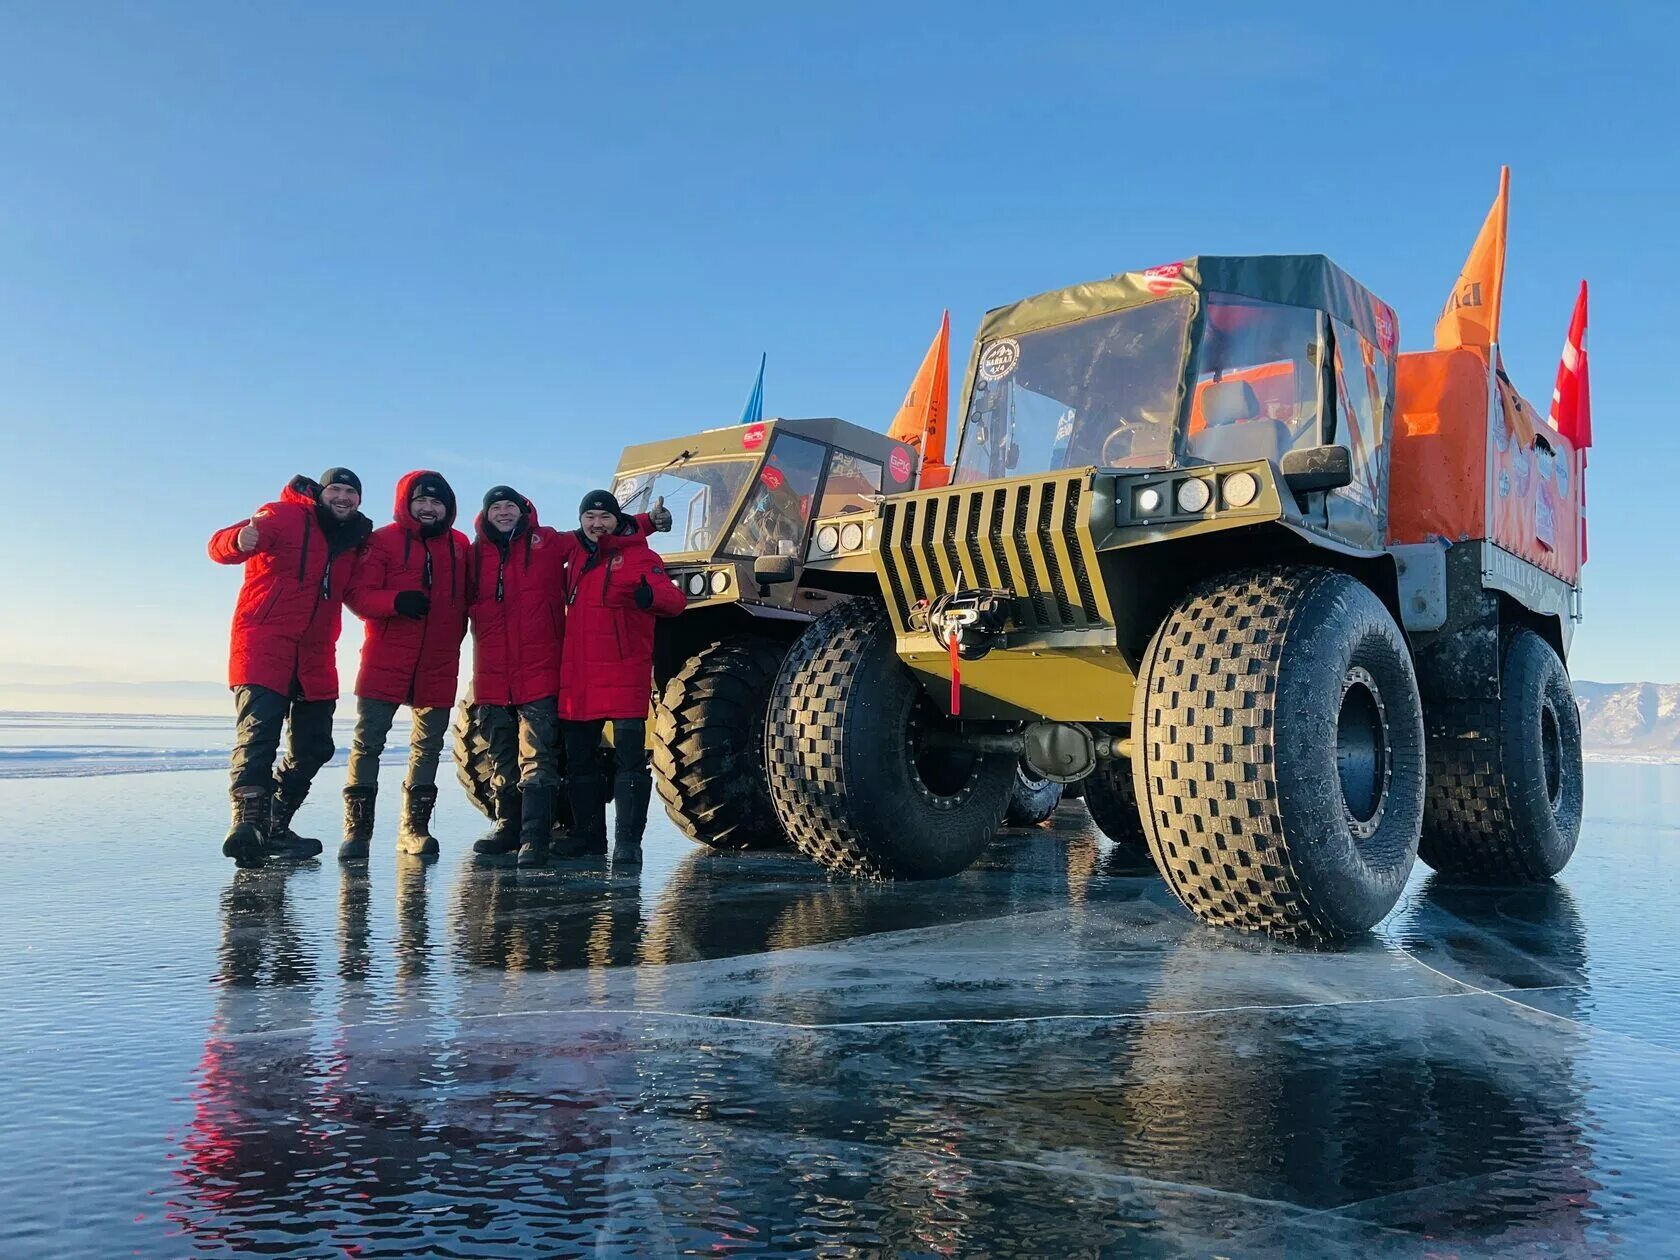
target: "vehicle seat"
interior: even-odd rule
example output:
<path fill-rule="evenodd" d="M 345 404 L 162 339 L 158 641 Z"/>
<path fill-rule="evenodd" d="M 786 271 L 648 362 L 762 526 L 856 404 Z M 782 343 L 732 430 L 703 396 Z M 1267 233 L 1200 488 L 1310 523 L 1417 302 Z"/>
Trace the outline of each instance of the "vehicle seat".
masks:
<path fill-rule="evenodd" d="M 1290 431 L 1282 422 L 1260 416 L 1260 405 L 1254 389 L 1245 381 L 1227 381 L 1204 386 L 1201 404 L 1207 427 L 1190 440 L 1191 453 L 1198 458 L 1218 463 L 1264 459 L 1276 462 L 1290 445 Z"/>

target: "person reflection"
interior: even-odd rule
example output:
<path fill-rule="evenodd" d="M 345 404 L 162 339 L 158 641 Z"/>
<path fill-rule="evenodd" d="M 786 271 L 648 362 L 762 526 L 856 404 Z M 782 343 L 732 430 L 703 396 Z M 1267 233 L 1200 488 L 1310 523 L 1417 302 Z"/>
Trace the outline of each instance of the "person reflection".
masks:
<path fill-rule="evenodd" d="M 557 879 L 494 868 L 465 871 L 457 886 L 455 945 L 458 956 L 471 965 L 505 971 L 560 971 L 628 966 L 638 961 L 642 935 L 639 878 Z"/>

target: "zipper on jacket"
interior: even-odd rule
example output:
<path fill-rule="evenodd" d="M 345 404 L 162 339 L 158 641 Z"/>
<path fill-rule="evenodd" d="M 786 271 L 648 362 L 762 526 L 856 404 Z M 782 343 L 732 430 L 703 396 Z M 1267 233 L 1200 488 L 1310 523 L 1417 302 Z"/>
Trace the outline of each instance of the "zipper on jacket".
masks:
<path fill-rule="evenodd" d="M 424 657 L 424 652 L 431 615 L 430 607 L 421 619 L 421 631 L 419 647 L 407 694 L 412 709 L 419 671 Z M 423 540 L 425 555 L 422 579 L 423 588 L 429 591 L 432 585 L 432 567 L 429 540 Z"/>

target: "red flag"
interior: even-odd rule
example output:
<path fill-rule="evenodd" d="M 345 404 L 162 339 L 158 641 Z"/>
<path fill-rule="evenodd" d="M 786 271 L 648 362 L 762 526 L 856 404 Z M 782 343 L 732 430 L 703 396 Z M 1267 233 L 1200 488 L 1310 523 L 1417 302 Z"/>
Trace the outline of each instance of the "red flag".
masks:
<path fill-rule="evenodd" d="M 1553 394 L 1550 422 L 1577 452 L 1575 487 L 1580 520 L 1579 562 L 1583 565 L 1587 559 L 1587 530 L 1584 481 L 1587 449 L 1592 445 L 1592 434 L 1587 346 L 1588 294 L 1587 283 L 1583 280 L 1573 313 Z"/>

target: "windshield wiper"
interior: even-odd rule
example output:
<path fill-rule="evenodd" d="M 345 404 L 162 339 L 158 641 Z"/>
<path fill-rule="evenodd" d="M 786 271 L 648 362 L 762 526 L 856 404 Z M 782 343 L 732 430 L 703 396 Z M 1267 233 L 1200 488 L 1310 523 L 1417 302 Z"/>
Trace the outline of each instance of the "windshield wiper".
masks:
<path fill-rule="evenodd" d="M 692 458 L 695 452 L 685 449 L 675 457 L 653 473 L 642 487 L 626 501 L 619 506 L 627 513 L 637 501 L 649 493 L 658 477 Z"/>

